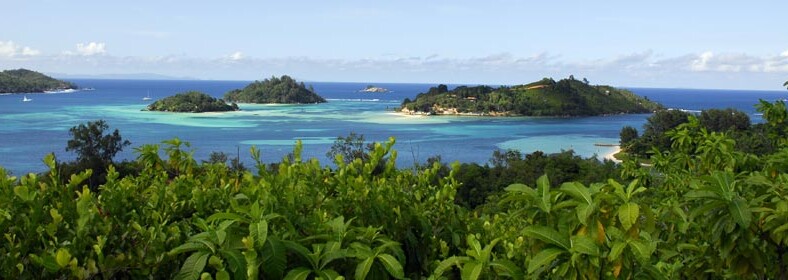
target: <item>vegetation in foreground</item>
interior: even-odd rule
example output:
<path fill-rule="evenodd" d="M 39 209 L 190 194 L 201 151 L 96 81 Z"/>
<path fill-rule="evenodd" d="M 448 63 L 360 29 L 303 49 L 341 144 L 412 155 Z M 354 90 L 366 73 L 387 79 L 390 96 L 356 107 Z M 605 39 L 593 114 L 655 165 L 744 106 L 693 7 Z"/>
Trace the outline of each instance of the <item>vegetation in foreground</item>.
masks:
<path fill-rule="evenodd" d="M 228 104 L 223 100 L 214 98 L 204 93 L 196 91 L 189 91 L 155 101 L 147 107 L 147 110 L 152 111 L 179 112 L 189 112 L 193 113 L 210 112 L 217 112 L 236 111 L 239 109 L 236 103 Z"/>
<path fill-rule="evenodd" d="M 435 114 L 441 115 L 466 114 L 500 116 L 586 116 L 631 113 L 650 113 L 663 107 L 661 105 L 639 96 L 629 91 L 601 85 L 589 85 L 588 80 L 578 81 L 571 77 L 557 81 L 546 78 L 530 84 L 507 87 L 503 86 L 496 88 L 485 86 L 468 87 L 461 86 L 449 91 L 446 85 L 431 88 L 428 92 L 419 94 L 414 100 L 406 99 L 399 110 L 408 113 Z"/>
<path fill-rule="evenodd" d="M 259 150 L 250 150 L 258 171 L 232 169 L 222 163 L 196 163 L 185 144 L 177 139 L 137 148 L 139 173 L 122 176 L 112 164 L 106 170 L 105 182 L 92 191 L 85 182 L 94 173 L 90 169 L 63 178 L 59 162 L 51 155 L 43 159 L 51 171 L 42 175 L 29 174 L 17 179 L 0 170 L 0 226 L 5 241 L 0 245 L 0 274 L 7 278 L 46 278 L 311 279 L 445 279 L 560 278 L 615 279 L 740 278 L 775 279 L 787 277 L 788 213 L 788 128 L 784 102 L 760 106 L 766 122 L 764 133 L 776 148 L 773 152 L 759 155 L 740 150 L 728 133 L 705 130 L 693 115 L 689 121 L 665 132 L 670 138 L 670 149 L 653 148 L 652 167 L 644 167 L 631 160 L 622 163 L 620 178 L 587 183 L 559 181 L 549 169 L 532 184 L 513 184 L 472 210 L 456 204 L 461 166 L 455 163 L 449 170 L 437 162 L 415 170 L 396 169 L 397 152 L 391 149 L 394 140 L 374 144 L 366 155 L 346 162 L 342 152 L 334 154 L 335 168 L 324 167 L 317 159 L 302 160 L 298 143 L 292 154 L 273 167 L 262 164 Z"/>
<path fill-rule="evenodd" d="M 48 91 L 71 89 L 75 89 L 78 87 L 74 84 L 69 82 L 58 80 L 37 72 L 25 69 L 18 69 L 14 70 L 7 70 L 0 72 L 0 93 L 34 93 Z"/>
<path fill-rule="evenodd" d="M 279 78 L 274 77 L 260 81 L 253 82 L 242 89 L 233 90 L 225 94 L 224 99 L 230 102 L 247 103 L 274 104 L 274 103 L 285 104 L 304 104 L 323 103 L 327 101 L 315 93 L 315 90 L 310 86 L 308 89 L 303 82 L 298 82 L 289 76 L 285 75 Z"/>

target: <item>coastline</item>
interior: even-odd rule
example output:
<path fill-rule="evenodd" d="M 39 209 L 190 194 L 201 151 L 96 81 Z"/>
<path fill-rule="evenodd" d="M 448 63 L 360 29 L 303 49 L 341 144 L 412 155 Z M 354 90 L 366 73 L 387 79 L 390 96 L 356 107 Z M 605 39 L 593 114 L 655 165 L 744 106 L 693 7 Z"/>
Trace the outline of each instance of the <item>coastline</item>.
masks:
<path fill-rule="evenodd" d="M 614 148 L 604 156 L 604 159 L 607 159 L 612 161 L 616 163 L 621 163 L 622 161 L 614 157 L 614 155 L 620 152 L 622 150 L 619 144 L 614 146 L 610 146 Z"/>

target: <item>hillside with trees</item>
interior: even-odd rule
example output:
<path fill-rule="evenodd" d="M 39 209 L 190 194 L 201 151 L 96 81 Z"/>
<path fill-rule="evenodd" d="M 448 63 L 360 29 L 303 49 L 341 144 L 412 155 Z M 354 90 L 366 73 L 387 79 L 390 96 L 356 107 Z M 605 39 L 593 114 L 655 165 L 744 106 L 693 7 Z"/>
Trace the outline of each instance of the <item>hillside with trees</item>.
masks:
<path fill-rule="evenodd" d="M 211 112 L 218 112 L 235 111 L 239 110 L 238 106 L 234 103 L 228 104 L 223 100 L 214 98 L 204 93 L 196 91 L 188 91 L 190 92 L 181 93 L 158 100 L 148 106 L 146 110 L 153 111 L 176 112 L 188 112 L 192 113 Z"/>
<path fill-rule="evenodd" d="M 0 72 L 0 93 L 36 93 L 48 91 L 54 91 L 70 89 L 77 89 L 76 85 L 70 82 L 55 79 L 41 73 L 25 69 L 19 69 L 15 70 L 7 70 Z"/>
<path fill-rule="evenodd" d="M 663 107 L 661 105 L 634 94 L 630 91 L 602 85 L 590 85 L 587 80 L 579 81 L 572 77 L 556 81 L 546 78 L 530 84 L 511 86 L 503 86 L 495 88 L 487 86 L 476 86 L 472 87 L 460 86 L 451 90 L 445 85 L 441 85 L 431 88 L 428 92 L 419 94 L 414 100 L 406 99 L 400 108 L 401 112 L 413 114 L 446 115 L 528 116 L 587 116 L 630 113 L 650 113 Z"/>
<path fill-rule="evenodd" d="M 307 88 L 303 82 L 298 82 L 289 76 L 285 75 L 280 78 L 274 77 L 260 81 L 253 82 L 242 89 L 233 90 L 225 94 L 224 99 L 229 102 L 248 103 L 273 104 L 304 104 L 323 103 L 327 101 L 316 93 L 312 87 Z"/>

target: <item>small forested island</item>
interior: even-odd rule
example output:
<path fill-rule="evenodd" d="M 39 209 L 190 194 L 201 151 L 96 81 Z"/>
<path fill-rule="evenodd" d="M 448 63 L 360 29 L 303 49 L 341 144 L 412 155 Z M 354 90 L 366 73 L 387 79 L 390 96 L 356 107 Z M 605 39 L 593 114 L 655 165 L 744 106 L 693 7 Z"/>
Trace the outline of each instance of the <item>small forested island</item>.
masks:
<path fill-rule="evenodd" d="M 589 85 L 588 80 L 579 81 L 571 77 L 557 81 L 547 78 L 529 84 L 513 86 L 503 86 L 496 88 L 488 86 L 476 86 L 472 87 L 460 86 L 450 91 L 445 84 L 430 88 L 429 92 L 420 94 L 413 100 L 405 99 L 399 111 L 408 114 L 443 115 L 521 116 L 587 116 L 628 113 L 649 113 L 664 107 L 659 104 L 637 95 L 629 91 L 604 85 Z"/>
<path fill-rule="evenodd" d="M 188 112 L 192 113 L 213 112 L 218 112 L 235 111 L 239 110 L 238 106 L 234 103 L 228 104 L 223 100 L 214 98 L 204 93 L 196 91 L 188 91 L 190 92 L 181 93 L 165 98 L 156 101 L 148 106 L 147 110 L 152 111 L 175 112 Z"/>
<path fill-rule="evenodd" d="M 249 103 L 272 104 L 304 104 L 323 103 L 327 100 L 316 94 L 312 86 L 306 87 L 303 82 L 298 82 L 294 79 L 286 75 L 280 78 L 274 77 L 260 81 L 253 82 L 242 89 L 233 90 L 225 94 L 224 99 L 230 102 Z"/>
<path fill-rule="evenodd" d="M 73 89 L 77 89 L 77 85 L 70 82 L 59 80 L 53 78 L 38 72 L 25 69 L 17 69 L 15 70 L 7 70 L 0 72 L 0 93 L 36 93 L 48 91 L 57 91 Z"/>
<path fill-rule="evenodd" d="M 389 90 L 385 88 L 379 87 L 377 87 L 373 85 L 368 85 L 366 88 L 361 90 L 361 92 L 372 93 L 384 93 L 389 92 Z"/>

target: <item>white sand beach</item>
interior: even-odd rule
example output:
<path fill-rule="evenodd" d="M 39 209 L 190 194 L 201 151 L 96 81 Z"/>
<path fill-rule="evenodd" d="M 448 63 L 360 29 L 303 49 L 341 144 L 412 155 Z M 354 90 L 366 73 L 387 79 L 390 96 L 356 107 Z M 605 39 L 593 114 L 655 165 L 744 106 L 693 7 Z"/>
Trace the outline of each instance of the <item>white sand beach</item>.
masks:
<path fill-rule="evenodd" d="M 611 151 L 604 156 L 604 159 L 608 159 L 613 161 L 617 163 L 619 163 L 622 161 L 615 158 L 614 155 L 620 152 L 621 152 L 621 148 L 619 145 L 615 145 Z"/>

